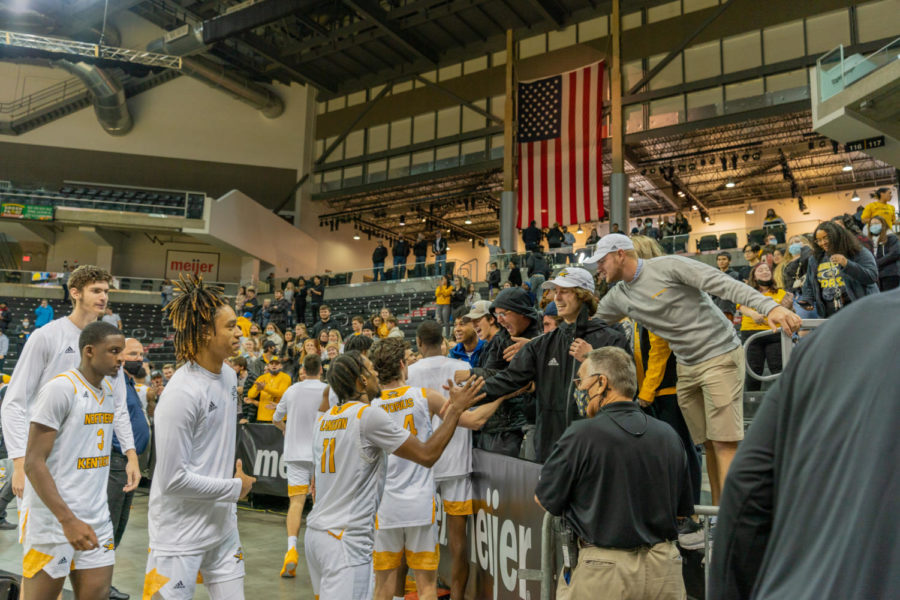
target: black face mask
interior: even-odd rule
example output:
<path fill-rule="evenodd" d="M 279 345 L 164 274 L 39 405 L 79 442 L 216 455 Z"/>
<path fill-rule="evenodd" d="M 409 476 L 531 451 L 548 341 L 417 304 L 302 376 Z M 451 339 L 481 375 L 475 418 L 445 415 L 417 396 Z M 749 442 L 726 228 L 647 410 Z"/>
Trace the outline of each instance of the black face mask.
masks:
<path fill-rule="evenodd" d="M 133 360 L 129 361 L 123 361 L 123 367 L 126 372 L 133 377 L 140 378 L 145 377 L 146 373 L 144 369 L 144 365 L 143 361 L 137 360 Z"/>
<path fill-rule="evenodd" d="M 773 279 L 766 280 L 758 279 L 757 282 L 760 285 L 764 287 L 772 287 L 773 283 Z"/>

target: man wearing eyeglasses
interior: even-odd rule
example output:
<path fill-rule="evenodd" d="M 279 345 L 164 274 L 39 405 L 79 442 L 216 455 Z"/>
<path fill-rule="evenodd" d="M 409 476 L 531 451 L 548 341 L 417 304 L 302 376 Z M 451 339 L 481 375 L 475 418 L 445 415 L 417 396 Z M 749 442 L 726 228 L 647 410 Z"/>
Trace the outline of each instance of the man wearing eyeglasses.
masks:
<path fill-rule="evenodd" d="M 588 352 L 575 377 L 577 400 L 589 418 L 572 423 L 556 443 L 542 470 L 534 500 L 551 514 L 562 515 L 571 533 L 570 542 L 565 545 L 563 570 L 558 581 L 557 598 L 568 600 L 595 599 L 600 589 L 604 598 L 655 598 L 661 600 L 683 600 L 686 595 L 682 573 L 682 559 L 675 542 L 678 536 L 676 518 L 690 516 L 694 510 L 686 456 L 679 437 L 669 425 L 645 415 L 633 400 L 637 387 L 636 369 L 632 358 L 620 348 L 608 347 Z"/>

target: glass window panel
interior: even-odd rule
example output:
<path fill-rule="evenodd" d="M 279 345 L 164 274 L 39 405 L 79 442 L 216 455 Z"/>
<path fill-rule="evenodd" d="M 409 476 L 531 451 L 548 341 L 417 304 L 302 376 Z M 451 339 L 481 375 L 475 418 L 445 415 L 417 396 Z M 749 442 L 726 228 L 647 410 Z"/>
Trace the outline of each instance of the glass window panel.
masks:
<path fill-rule="evenodd" d="M 413 143 L 420 143 L 434 139 L 435 131 L 435 113 L 431 112 L 414 117 L 413 128 Z"/>
<path fill-rule="evenodd" d="M 367 179 L 369 182 L 384 181 L 386 177 L 387 161 L 383 160 L 378 161 L 374 161 L 367 164 Z"/>
<path fill-rule="evenodd" d="M 366 94 L 365 89 L 361 91 L 352 93 L 347 96 L 347 106 L 353 106 L 364 103 L 366 100 Z"/>
<path fill-rule="evenodd" d="M 584 42 L 593 39 L 599 38 L 607 35 L 609 26 L 608 17 L 604 15 L 578 24 L 578 38 L 579 42 Z"/>
<path fill-rule="evenodd" d="M 687 121 L 694 121 L 723 114 L 723 110 L 722 89 L 719 87 L 703 90 L 687 94 L 686 98 L 687 108 Z"/>
<path fill-rule="evenodd" d="M 342 143 L 335 148 L 331 153 L 328 158 L 329 162 L 343 159 L 344 144 Z M 332 136 L 325 139 L 323 154 L 325 149 L 329 148 L 333 142 L 337 139 L 337 136 Z"/>
<path fill-rule="evenodd" d="M 764 93 L 763 86 L 763 82 L 762 78 L 736 83 L 725 86 L 725 97 L 727 102 L 750 97 L 759 96 Z"/>
<path fill-rule="evenodd" d="M 376 97 L 381 91 L 384 87 L 384 85 L 379 85 L 373 87 L 369 89 L 369 99 L 372 99 Z"/>
<path fill-rule="evenodd" d="M 436 168 L 450 168 L 459 164 L 459 146 L 455 144 L 439 147 L 436 151 Z"/>
<path fill-rule="evenodd" d="M 459 77 L 462 73 L 462 63 L 458 63 L 446 67 L 440 68 L 438 72 L 438 81 L 445 81 L 452 78 Z"/>
<path fill-rule="evenodd" d="M 410 155 L 405 154 L 400 156 L 390 158 L 388 168 L 388 177 L 391 178 L 402 177 L 409 174 Z"/>
<path fill-rule="evenodd" d="M 460 131 L 460 106 L 453 106 L 438 111 L 438 126 L 437 137 L 443 137 L 457 135 Z"/>
<path fill-rule="evenodd" d="M 632 133 L 641 131 L 644 129 L 643 124 L 643 104 L 624 106 L 623 115 L 625 121 L 626 133 Z"/>
<path fill-rule="evenodd" d="M 334 169 L 325 172 L 323 180 L 327 183 L 337 182 L 341 180 L 342 173 L 341 169 Z"/>
<path fill-rule="evenodd" d="M 491 98 L 490 103 L 491 113 L 501 118 L 504 118 L 505 112 L 505 105 L 506 99 L 505 95 L 499 95 Z"/>
<path fill-rule="evenodd" d="M 745 34 L 722 39 L 723 51 L 724 72 L 729 73 L 757 67 L 762 64 L 760 34 L 757 30 Z"/>
<path fill-rule="evenodd" d="M 682 15 L 681 14 L 681 0 L 675 0 L 673 1 L 659 6 L 651 7 L 648 11 L 648 23 L 653 23 Z"/>
<path fill-rule="evenodd" d="M 677 56 L 665 67 L 650 80 L 649 85 L 651 90 L 664 88 L 677 85 L 683 83 L 682 78 L 682 67 L 681 56 Z M 664 53 L 650 58 L 648 62 L 648 68 L 652 68 L 665 57 Z"/>
<path fill-rule="evenodd" d="M 897 16 L 900 11 L 900 2 L 896 0 L 882 0 L 858 5 L 856 9 L 859 41 L 866 42 L 888 38 L 897 37 Z"/>
<path fill-rule="evenodd" d="M 721 73 L 721 66 L 719 42 L 717 40 L 712 42 L 702 44 L 686 49 L 684 53 L 685 69 L 685 77 L 688 82 L 719 76 Z"/>
<path fill-rule="evenodd" d="M 413 89 L 413 82 L 408 80 L 403 82 L 395 84 L 392 89 L 392 95 L 400 94 L 401 93 Z"/>
<path fill-rule="evenodd" d="M 371 127 L 368 131 L 368 153 L 371 154 L 387 150 L 388 146 L 388 125 L 386 124 Z"/>
<path fill-rule="evenodd" d="M 316 106 L 317 114 L 320 114 L 319 115 L 323 114 L 327 112 L 327 102 L 317 102 L 317 108 Z"/>
<path fill-rule="evenodd" d="M 840 44 L 849 45 L 850 41 L 849 16 L 848 10 L 842 10 L 811 17 L 806 20 L 807 42 L 807 54 L 818 54 L 826 52 L 836 47 Z M 900 22 L 900 16 L 895 12 L 894 19 L 895 28 Z"/>
<path fill-rule="evenodd" d="M 330 112 L 331 111 L 339 110 L 345 108 L 346 104 L 346 96 L 341 96 L 341 97 L 329 100 L 327 104 L 328 106 L 327 110 Z"/>
<path fill-rule="evenodd" d="M 798 20 L 763 29 L 764 51 L 764 59 L 766 64 L 770 64 L 796 58 L 804 55 L 803 20 Z"/>
<path fill-rule="evenodd" d="M 433 162 L 434 158 L 434 152 L 433 148 L 428 150 L 415 153 L 412 156 L 412 164 L 417 165 Z"/>
<path fill-rule="evenodd" d="M 411 138 L 411 119 L 407 118 L 391 122 L 390 139 L 390 148 L 392 149 L 409 145 Z"/>
<path fill-rule="evenodd" d="M 684 13 L 687 13 L 700 10 L 711 7 L 719 5 L 719 0 L 684 0 Z"/>
<path fill-rule="evenodd" d="M 487 126 L 486 119 L 485 117 L 470 109 L 464 107 L 462 110 L 462 131 L 467 132 L 482 129 Z M 472 103 L 483 109 L 486 107 L 486 100 L 479 100 Z"/>
<path fill-rule="evenodd" d="M 543 33 L 539 35 L 524 39 L 519 42 L 519 57 L 522 59 L 532 56 L 545 53 L 546 51 L 546 37 Z"/>
<path fill-rule="evenodd" d="M 484 160 L 485 144 L 485 139 L 478 139 L 476 140 L 472 140 L 462 143 L 461 148 L 461 154 L 464 162 L 471 163 Z"/>
<path fill-rule="evenodd" d="M 352 158 L 360 156 L 364 153 L 364 129 L 351 132 L 346 138 L 345 143 L 345 158 Z"/>
<path fill-rule="evenodd" d="M 504 65 L 506 61 L 506 53 L 504 49 L 500 51 L 496 52 L 491 55 L 491 62 L 492 66 Z"/>
<path fill-rule="evenodd" d="M 548 33 L 548 50 L 551 51 L 574 45 L 577 41 L 577 26 L 573 25 L 560 31 L 552 31 Z"/>
<path fill-rule="evenodd" d="M 622 27 L 623 31 L 640 27 L 642 25 L 641 18 L 641 14 L 639 11 L 624 15 L 622 18 Z"/>
<path fill-rule="evenodd" d="M 363 182 L 362 173 L 363 175 L 363 169 L 362 164 L 344 168 L 343 179 L 343 184 L 346 188 L 348 186 L 361 185 Z"/>
<path fill-rule="evenodd" d="M 476 72 L 483 70 L 487 68 L 487 56 L 481 57 L 466 61 L 463 64 L 463 70 L 464 74 L 468 74 Z"/>
<path fill-rule="evenodd" d="M 684 101 L 683 96 L 679 95 L 650 102 L 650 129 L 678 124 L 683 121 Z"/>
<path fill-rule="evenodd" d="M 774 75 L 766 77 L 766 90 L 769 92 L 774 92 L 791 89 L 807 87 L 807 71 L 803 69 L 793 71 Z"/>
<path fill-rule="evenodd" d="M 624 63 L 623 68 L 624 86 L 626 90 L 631 89 L 635 84 L 639 82 L 643 75 L 642 64 L 640 60 L 637 60 Z"/>

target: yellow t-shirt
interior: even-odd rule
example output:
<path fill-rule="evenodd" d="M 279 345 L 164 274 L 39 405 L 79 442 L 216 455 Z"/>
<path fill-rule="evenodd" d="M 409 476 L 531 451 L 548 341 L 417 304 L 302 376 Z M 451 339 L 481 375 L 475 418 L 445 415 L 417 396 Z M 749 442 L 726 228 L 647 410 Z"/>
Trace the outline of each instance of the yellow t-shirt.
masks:
<path fill-rule="evenodd" d="M 255 384 L 250 389 L 247 394 L 250 399 L 259 399 L 259 405 L 257 413 L 257 421 L 264 422 L 271 422 L 274 414 L 274 409 L 267 408 L 267 404 L 271 403 L 277 405 L 285 391 L 291 386 L 291 377 L 282 371 L 273 376 L 271 373 L 265 373 L 258 378 L 257 381 L 263 381 L 266 385 L 264 389 L 260 391 Z"/>
<path fill-rule="evenodd" d="M 742 315 L 741 326 L 741 331 L 761 331 L 771 329 L 766 318 L 763 324 L 758 324 L 751 318 L 745 315 Z M 779 288 L 776 292 L 768 291 L 762 294 L 771 298 L 780 305 L 786 294 L 785 290 Z M 740 306 L 738 303 L 737 307 L 739 310 Z"/>
<path fill-rule="evenodd" d="M 866 205 L 861 216 L 862 223 L 867 223 L 872 217 L 877 216 L 882 217 L 887 223 L 889 228 L 893 228 L 895 213 L 894 208 L 892 205 L 875 200 Z"/>
<path fill-rule="evenodd" d="M 438 286 L 435 292 L 436 304 L 441 305 L 449 305 L 451 298 L 453 290 L 453 286 Z"/>
<path fill-rule="evenodd" d="M 386 322 L 382 322 L 382 324 L 378 326 L 377 333 L 378 337 L 382 338 L 386 338 L 388 335 L 390 330 Z"/>

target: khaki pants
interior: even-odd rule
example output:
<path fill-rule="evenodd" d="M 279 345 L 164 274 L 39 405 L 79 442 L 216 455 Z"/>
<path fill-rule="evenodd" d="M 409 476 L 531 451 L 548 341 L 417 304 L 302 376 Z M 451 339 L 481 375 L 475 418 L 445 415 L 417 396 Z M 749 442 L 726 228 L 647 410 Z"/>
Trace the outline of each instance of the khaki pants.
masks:
<path fill-rule="evenodd" d="M 627 550 L 592 547 L 581 548 L 578 562 L 568 585 L 562 575 L 559 577 L 556 600 L 685 600 L 686 594 L 682 573 L 682 557 L 674 542 L 662 542 L 652 547 Z"/>
<path fill-rule="evenodd" d="M 696 444 L 701 444 L 709 440 L 721 442 L 737 442 L 744 438 L 743 419 L 743 390 L 745 375 L 744 355 L 742 346 L 726 353 L 695 365 L 677 365 L 677 389 L 678 403 L 681 409 L 690 434 Z"/>

